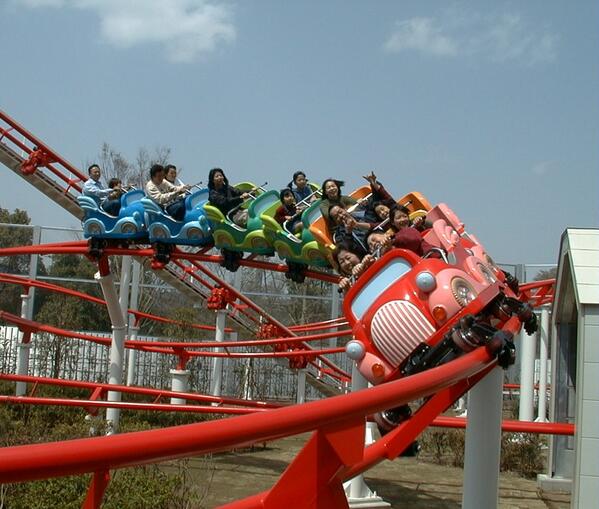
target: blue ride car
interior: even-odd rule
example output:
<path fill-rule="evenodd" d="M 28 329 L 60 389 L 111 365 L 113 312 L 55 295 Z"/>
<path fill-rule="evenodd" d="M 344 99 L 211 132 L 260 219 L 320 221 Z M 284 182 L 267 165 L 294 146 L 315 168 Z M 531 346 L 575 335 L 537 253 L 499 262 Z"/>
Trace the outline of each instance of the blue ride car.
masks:
<path fill-rule="evenodd" d="M 199 245 L 209 244 L 213 242 L 210 224 L 204 212 L 203 206 L 208 200 L 209 192 L 207 188 L 203 188 L 188 195 L 185 199 L 185 214 L 184 221 L 177 221 L 172 217 L 159 205 L 149 198 L 145 197 L 141 201 L 145 213 L 147 230 L 150 242 L 158 242 L 170 244 Z"/>
<path fill-rule="evenodd" d="M 84 238 L 121 239 L 141 239 L 147 236 L 144 217 L 144 210 L 141 199 L 145 196 L 143 190 L 133 190 L 121 195 L 121 207 L 118 216 L 112 216 L 101 208 L 100 203 L 96 197 L 83 195 L 76 198 L 84 212 L 83 228 Z"/>

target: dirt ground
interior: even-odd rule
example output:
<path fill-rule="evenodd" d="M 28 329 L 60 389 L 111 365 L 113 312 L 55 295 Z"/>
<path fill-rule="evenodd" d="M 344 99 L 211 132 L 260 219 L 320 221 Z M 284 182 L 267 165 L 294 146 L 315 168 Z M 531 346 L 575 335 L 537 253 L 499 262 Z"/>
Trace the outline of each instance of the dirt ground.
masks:
<path fill-rule="evenodd" d="M 195 478 L 206 494 L 203 507 L 212 508 L 266 490 L 274 485 L 283 471 L 306 441 L 308 434 L 269 443 L 267 447 L 215 455 L 211 457 L 190 461 L 191 476 Z M 371 469 L 365 476 L 367 485 L 394 508 L 426 509 L 439 509 L 444 508 L 457 509 L 461 508 L 462 469 L 428 463 L 416 458 L 399 458 L 392 462 L 386 461 Z M 510 473 L 501 473 L 499 508 L 564 509 L 569 508 L 569 494 L 540 493 L 535 481 L 522 478 Z"/>

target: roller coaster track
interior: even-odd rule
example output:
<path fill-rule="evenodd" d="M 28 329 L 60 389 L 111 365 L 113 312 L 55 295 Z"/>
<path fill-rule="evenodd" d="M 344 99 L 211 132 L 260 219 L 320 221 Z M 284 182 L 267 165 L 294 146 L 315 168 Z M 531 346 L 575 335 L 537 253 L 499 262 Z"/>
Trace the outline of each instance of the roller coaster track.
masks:
<path fill-rule="evenodd" d="M 234 417 L 163 429 L 84 439 L 3 448 L 0 466 L 0 483 L 18 482 L 77 474 L 94 473 L 83 507 L 99 507 L 112 469 L 227 450 L 314 430 L 311 438 L 271 489 L 229 504 L 227 508 L 331 507 L 348 508 L 343 482 L 367 470 L 379 462 L 396 458 L 428 425 L 464 426 L 463 422 L 438 417 L 455 401 L 471 388 L 495 367 L 499 344 L 492 342 L 439 366 L 368 389 L 305 404 L 278 408 L 264 403 L 186 394 L 195 404 L 178 406 L 179 411 L 209 412 L 215 402 L 222 405 L 223 413 L 240 414 Z M 26 138 L 37 147 L 34 151 L 17 140 L 13 132 L 24 133 L 12 125 L 11 129 L 0 129 L 0 161 L 77 217 L 82 217 L 75 198 L 84 176 L 64 162 L 59 162 L 74 178 L 67 178 L 55 168 L 61 158 L 30 135 Z M 218 257 L 201 250 L 191 252 L 175 251 L 167 269 L 173 283 L 194 297 L 207 298 L 215 286 L 228 288 L 235 297 L 232 308 L 233 319 L 253 332 L 262 319 L 275 326 L 283 341 L 304 340 L 295 333 L 342 326 L 338 320 L 288 329 L 204 267 L 203 263 L 218 261 Z M 147 410 L 166 411 L 167 405 L 156 403 L 119 403 L 99 401 L 99 393 L 111 389 L 153 396 L 159 394 L 172 395 L 170 391 L 0 374 L 0 379 L 85 388 L 93 392 L 88 400 L 1 396 L 0 401 L 9 403 L 81 406 L 90 410 L 118 404 L 124 409 L 136 404 Z M 365 416 L 422 398 L 426 399 L 413 415 L 372 445 L 363 448 Z M 59 244 L 0 249 L 0 256 L 33 253 L 85 253 L 86 245 L 83 241 Z M 522 285 L 522 299 L 536 307 L 552 302 L 554 288 L 552 280 Z M 138 245 L 127 249 L 106 247 L 104 254 L 120 256 L 128 254 L 144 260 L 152 259 L 152 250 Z M 5 313 L 1 317 L 30 332 L 49 327 Z M 521 322 L 514 316 L 503 325 L 504 332 L 514 335 L 520 330 Z M 0 275 L 9 282 L 22 285 L 50 285 L 8 275 Z M 545 425 L 547 433 L 573 434 L 572 426 Z M 274 270 L 285 269 L 266 262 L 246 260 L 243 265 Z M 512 423 L 511 430 L 530 431 L 544 425 Z M 9 140 L 28 157 L 21 156 L 4 143 L 3 139 Z M 194 343 L 186 346 L 209 348 L 208 344 Z M 174 346 L 152 343 L 152 348 Z M 70 338 L 68 331 L 55 330 Z M 0 112 L 0 118 L 6 121 L 6 115 Z M 325 279 L 331 276 L 312 274 Z"/>
<path fill-rule="evenodd" d="M 83 211 L 77 202 L 82 186 L 87 177 L 50 147 L 27 130 L 0 109 L 0 162 L 78 219 L 83 219 Z M 230 309 L 228 317 L 244 329 L 253 333 L 262 324 L 272 324 L 281 336 L 298 336 L 295 332 L 281 323 L 225 281 L 206 268 L 200 261 L 179 258 L 166 264 L 153 265 L 154 272 L 162 281 L 191 298 L 206 301 L 215 287 L 225 287 L 233 297 L 229 303 Z M 327 359 L 319 357 L 318 361 L 311 360 L 308 367 L 307 378 L 308 383 L 324 394 L 329 395 L 339 394 L 341 386 L 338 378 L 329 374 L 332 371 L 322 367 L 333 364 Z M 251 260 L 241 260 L 241 265 L 282 272 L 286 271 L 285 265 Z M 327 274 L 309 271 L 306 276 L 335 282 L 338 278 Z M 202 262 L 220 262 L 220 256 L 205 255 Z M 151 264 L 149 257 L 135 259 L 147 267 Z M 189 252 L 204 254 L 205 250 L 197 249 Z M 336 367 L 332 370 L 343 373 L 341 369 Z M 182 254 L 181 250 L 176 248 L 175 253 Z"/>

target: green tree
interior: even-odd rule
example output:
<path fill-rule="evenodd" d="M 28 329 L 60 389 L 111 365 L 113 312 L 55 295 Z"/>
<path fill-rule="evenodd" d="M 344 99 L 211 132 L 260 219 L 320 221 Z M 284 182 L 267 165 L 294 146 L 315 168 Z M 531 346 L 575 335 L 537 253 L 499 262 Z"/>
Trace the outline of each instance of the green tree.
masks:
<path fill-rule="evenodd" d="M 0 225 L 0 248 L 4 248 L 31 245 L 33 236 L 33 228 L 9 226 L 4 226 Z M 11 284 L 0 284 L 0 309 L 15 314 L 20 314 L 21 302 L 20 296 L 23 291 L 22 287 Z M 0 257 L 0 272 L 9 274 L 22 275 L 27 276 L 29 271 L 30 261 L 30 255 L 21 255 L 17 256 L 12 256 Z M 27 212 L 23 210 L 17 209 L 13 212 L 0 207 L 0 224 L 25 225 L 30 225 L 30 219 Z M 40 263 L 38 267 L 38 273 L 43 274 L 44 270 L 43 264 Z"/>
<path fill-rule="evenodd" d="M 37 321 L 54 325 L 62 328 L 78 330 L 110 330 L 110 323 L 107 312 L 103 306 L 71 296 L 54 292 L 48 296 L 36 316 Z M 76 255 L 52 255 L 51 264 L 48 272 L 49 276 L 68 279 L 92 280 L 98 268 L 84 257 Z M 85 284 L 74 282 L 63 282 L 61 286 L 86 293 L 96 297 L 103 298 L 97 284 Z"/>
<path fill-rule="evenodd" d="M 47 295 L 35 319 L 40 322 L 68 330 L 82 331 L 110 331 L 110 322 L 106 309 L 101 305 L 72 296 L 56 292 L 52 292 Z M 75 255 L 53 255 L 49 275 L 55 277 L 77 279 L 92 279 L 97 267 L 84 257 Z M 58 377 L 62 366 L 71 353 L 71 341 L 57 336 L 46 335 L 40 342 L 40 357 L 44 357 L 51 370 L 51 376 Z M 94 296 L 101 297 L 97 284 L 84 284 L 74 282 L 63 282 L 61 286 L 84 292 Z"/>

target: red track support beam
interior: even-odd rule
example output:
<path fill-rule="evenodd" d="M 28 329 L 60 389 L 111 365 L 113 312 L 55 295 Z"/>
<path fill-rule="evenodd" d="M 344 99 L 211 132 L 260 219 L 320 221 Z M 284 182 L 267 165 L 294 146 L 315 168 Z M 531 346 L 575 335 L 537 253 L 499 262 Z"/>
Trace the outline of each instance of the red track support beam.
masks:
<path fill-rule="evenodd" d="M 355 420 L 379 411 L 439 392 L 479 372 L 494 361 L 494 354 L 485 348 L 479 348 L 453 361 L 412 376 L 351 394 L 274 410 L 269 412 L 257 413 L 216 421 L 211 421 L 163 429 L 94 438 L 89 438 L 46 444 L 35 444 L 4 448 L 2 452 L 3 460 L 0 464 L 0 483 L 40 479 L 124 467 L 142 463 L 221 451 L 248 444 L 267 441 L 316 429 L 328 429 L 332 426 L 347 426 Z"/>
<path fill-rule="evenodd" d="M 267 509 L 279 509 L 284 507 L 329 508 L 343 509 L 349 507 L 343 488 L 342 481 L 336 477 L 339 470 L 353 464 L 361 459 L 363 451 L 363 440 L 365 432 L 365 422 L 362 417 L 344 423 L 324 428 L 315 432 L 306 445 L 282 475 L 279 480 L 262 501 L 262 508 Z"/>
<path fill-rule="evenodd" d="M 110 480 L 110 474 L 108 470 L 102 470 L 94 472 L 94 473 L 89 486 L 86 498 L 82 506 L 82 509 L 100 509 L 101 507 L 103 497 Z"/>

